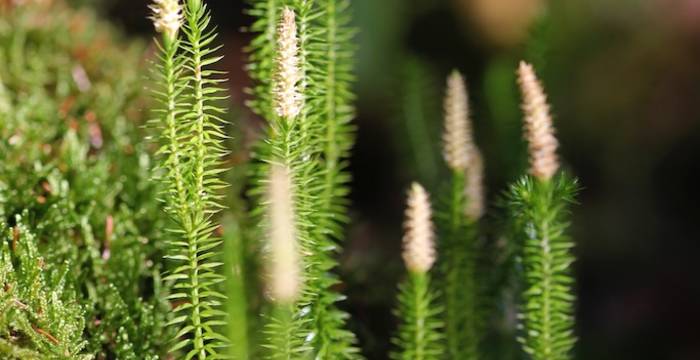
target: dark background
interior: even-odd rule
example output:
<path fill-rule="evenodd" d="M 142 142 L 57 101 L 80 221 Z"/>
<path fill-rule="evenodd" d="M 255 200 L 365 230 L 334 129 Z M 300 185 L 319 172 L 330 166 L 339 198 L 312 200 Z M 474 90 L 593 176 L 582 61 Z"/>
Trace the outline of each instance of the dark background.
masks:
<path fill-rule="evenodd" d="M 390 314 L 396 283 L 402 271 L 398 254 L 404 193 L 407 183 L 416 178 L 431 188 L 440 189 L 439 135 L 441 90 L 444 76 L 454 67 L 467 74 L 473 102 L 477 141 L 485 154 L 490 199 L 496 198 L 525 167 L 513 70 L 521 58 L 534 62 L 550 96 L 566 167 L 579 177 L 584 188 L 575 207 L 572 232 L 577 242 L 577 353 L 580 359 L 700 359 L 700 273 L 696 266 L 700 251 L 700 186 L 696 183 L 700 168 L 700 0 L 571 0 L 546 3 L 542 0 L 352 0 L 358 34 L 358 140 L 352 160 L 353 184 L 353 220 L 343 256 L 344 291 L 350 298 L 343 305 L 353 314 L 353 326 L 370 358 L 383 358 L 394 322 Z M 243 90 L 249 83 L 243 68 L 245 61 L 243 49 L 252 35 L 239 31 L 252 20 L 244 14 L 242 1 L 210 0 L 215 20 L 222 31 L 233 101 L 240 110 L 243 138 L 251 141 L 260 122 L 243 108 Z M 126 31 L 146 37 L 151 33 L 144 1 L 106 1 L 90 2 Z M 411 138 L 406 130 L 419 102 L 425 109 L 423 138 Z"/>

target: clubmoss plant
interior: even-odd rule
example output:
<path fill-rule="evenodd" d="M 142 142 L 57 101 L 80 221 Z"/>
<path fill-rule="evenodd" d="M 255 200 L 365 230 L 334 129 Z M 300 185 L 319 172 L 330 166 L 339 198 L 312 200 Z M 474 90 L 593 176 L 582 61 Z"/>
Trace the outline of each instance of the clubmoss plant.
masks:
<path fill-rule="evenodd" d="M 484 211 L 483 194 L 483 167 L 480 152 L 474 142 L 468 95 L 464 78 L 455 70 L 448 78 L 444 103 L 444 113 L 445 121 L 443 137 L 443 155 L 451 173 L 450 184 L 439 214 L 440 246 L 441 258 L 439 270 L 443 294 L 445 333 L 448 355 L 449 359 L 477 359 L 479 343 L 482 336 L 481 324 L 484 320 L 479 303 L 482 291 L 479 283 L 477 264 L 479 257 L 479 234 L 478 223 Z"/>
<path fill-rule="evenodd" d="M 350 122 L 353 115 L 351 85 L 351 31 L 348 27 L 347 1 L 300 1 L 255 1 L 251 13 L 258 17 L 252 29 L 261 32 L 251 45 L 251 76 L 258 81 L 252 92 L 256 97 L 251 103 L 251 108 L 270 122 L 270 128 L 266 143 L 259 148 L 258 157 L 264 162 L 257 175 L 265 174 L 265 163 L 280 161 L 288 166 L 296 190 L 295 205 L 300 247 L 304 255 L 304 291 L 296 303 L 300 331 L 299 335 L 309 344 L 311 351 L 321 358 L 353 358 L 357 356 L 354 335 L 344 329 L 347 315 L 336 308 L 335 303 L 343 298 L 332 288 L 339 282 L 333 271 L 337 264 L 335 258 L 339 248 L 338 242 L 342 236 L 342 224 L 346 223 L 347 159 L 353 138 Z M 278 24 L 273 43 L 269 43 L 271 21 Z M 271 65 L 265 61 L 266 56 L 276 60 Z"/>
<path fill-rule="evenodd" d="M 320 170 L 315 179 L 314 191 L 310 195 L 318 199 L 311 205 L 318 208 L 312 221 L 316 226 L 313 232 L 316 244 L 314 266 L 311 274 L 311 289 L 319 294 L 313 306 L 315 321 L 315 331 L 314 346 L 319 358 L 355 359 L 359 357 L 355 335 L 346 329 L 347 313 L 338 309 L 336 303 L 345 297 L 334 290 L 340 281 L 334 271 L 338 264 L 336 259 L 341 249 L 340 243 L 344 236 L 343 226 L 349 221 L 347 211 L 350 175 L 347 171 L 348 161 L 354 141 L 354 127 L 351 123 L 354 116 L 354 95 L 351 90 L 354 77 L 352 70 L 354 49 L 353 43 L 354 29 L 350 27 L 349 0 L 319 0 L 315 2 L 300 2 L 297 6 L 301 11 L 306 6 L 313 5 L 307 16 L 310 20 L 308 26 L 309 42 L 306 46 L 309 81 L 307 88 L 309 99 L 307 106 L 310 122 L 321 124 L 313 146 L 321 151 L 317 158 Z"/>
<path fill-rule="evenodd" d="M 571 358 L 571 351 L 576 339 L 573 333 L 573 303 L 575 298 L 572 287 L 573 283 L 571 268 L 574 258 L 571 250 L 575 243 L 565 234 L 568 226 L 568 207 L 573 201 L 577 188 L 576 181 L 559 172 L 559 162 L 556 152 L 558 143 L 554 135 L 551 116 L 544 91 L 531 66 L 523 61 L 518 68 L 518 82 L 522 91 L 525 132 L 529 151 L 530 173 L 510 187 L 510 204 L 518 234 L 522 240 L 522 259 L 524 282 L 522 313 L 520 317 L 523 334 L 520 340 L 526 353 L 538 360 L 558 360 Z"/>
<path fill-rule="evenodd" d="M 407 204 L 402 256 L 408 272 L 407 276 L 399 286 L 398 305 L 395 313 L 400 322 L 399 328 L 393 342 L 397 349 L 392 354 L 392 359 L 401 360 L 417 360 L 440 359 L 443 355 L 442 336 L 441 309 L 437 302 L 437 295 L 431 287 L 431 276 L 429 272 L 436 260 L 435 238 L 432 220 L 432 212 L 428 194 L 421 185 L 413 183 L 409 191 Z"/>
<path fill-rule="evenodd" d="M 269 125 L 266 144 L 260 146 L 256 155 L 261 161 L 255 169 L 260 177 L 254 191 L 263 212 L 261 222 L 270 222 L 269 215 L 280 212 L 275 210 L 285 206 L 285 211 L 295 215 L 291 218 L 293 224 L 284 224 L 294 231 L 296 243 L 301 254 L 308 254 L 311 250 L 310 226 L 302 221 L 308 216 L 307 204 L 302 180 L 309 181 L 309 176 L 315 164 L 304 157 L 303 149 L 309 149 L 309 134 L 301 129 L 306 119 L 300 112 L 305 100 L 299 90 L 302 79 L 299 64 L 299 51 L 296 15 L 290 7 L 284 7 L 280 12 L 275 38 L 274 62 L 271 67 L 270 100 L 270 108 L 265 111 L 268 116 Z M 268 349 L 266 355 L 270 358 L 294 358 L 308 356 L 312 350 L 307 339 L 310 332 L 312 319 L 309 315 L 308 303 L 302 303 L 301 295 L 292 301 L 282 300 L 283 304 L 273 304 L 273 309 L 265 326 L 266 339 L 262 340 Z M 288 192 L 295 188 L 294 195 L 284 199 L 293 203 L 289 205 L 270 203 L 270 177 L 274 177 L 276 167 L 284 169 L 285 181 L 289 181 Z M 309 260 L 306 256 L 301 260 L 301 268 L 306 269 Z M 307 278 L 305 271 L 301 278 Z M 262 227 L 270 227 L 270 223 Z M 273 276 L 269 281 L 277 279 Z M 273 228 L 268 231 L 278 231 Z"/>
<path fill-rule="evenodd" d="M 214 104 L 222 99 L 219 73 L 208 68 L 222 58 L 214 55 L 219 48 L 210 46 L 216 40 L 216 32 L 209 29 L 210 15 L 205 4 L 199 0 L 186 0 L 183 17 L 180 3 L 176 0 L 157 0 L 153 7 L 155 28 L 162 33 L 159 83 L 163 89 L 155 92 L 162 105 L 159 114 L 160 135 L 161 177 L 166 189 L 163 194 L 167 212 L 177 225 L 171 232 L 173 237 L 166 258 L 177 263 L 165 280 L 175 282 L 175 291 L 167 298 L 174 302 L 176 315 L 169 324 L 178 327 L 175 344 L 171 347 L 170 352 L 185 350 L 185 359 L 216 357 L 228 340 L 219 332 L 226 314 L 219 309 L 224 295 L 218 291 L 218 284 L 224 278 L 215 270 L 222 264 L 214 260 L 221 241 L 213 232 L 219 226 L 211 220 L 220 207 L 218 191 L 225 187 L 218 176 L 223 170 L 220 161 L 225 152 L 222 146 L 223 135 L 219 115 L 225 112 Z M 179 29 L 183 35 L 183 40 L 178 39 Z"/>

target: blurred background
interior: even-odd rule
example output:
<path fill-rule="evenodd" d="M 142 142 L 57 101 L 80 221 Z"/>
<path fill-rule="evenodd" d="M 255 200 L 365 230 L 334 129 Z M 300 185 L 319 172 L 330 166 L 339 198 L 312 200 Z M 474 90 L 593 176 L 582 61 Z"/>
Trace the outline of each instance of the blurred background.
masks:
<path fill-rule="evenodd" d="M 578 244 L 575 268 L 577 280 L 577 359 L 700 359 L 700 285 L 698 263 L 700 248 L 700 161 L 700 0 L 689 0 L 515 0 L 352 0 L 358 34 L 357 80 L 358 138 L 352 161 L 352 218 L 342 262 L 343 288 L 349 299 L 342 304 L 353 316 L 352 325 L 370 359 L 382 359 L 388 347 L 389 334 L 395 325 L 391 315 L 396 283 L 403 271 L 398 254 L 405 187 L 415 178 L 434 191 L 439 191 L 444 170 L 439 148 L 443 79 L 452 68 L 463 70 L 469 81 L 477 141 L 486 157 L 487 185 L 491 201 L 498 198 L 509 182 L 522 173 L 526 165 L 514 72 L 519 59 L 534 63 L 550 96 L 566 167 L 581 180 L 583 188 L 574 211 L 572 232 Z M 243 31 L 252 19 L 245 15 L 242 0 L 209 0 L 216 22 L 223 33 L 233 106 L 243 146 L 239 158 L 248 156 L 244 146 L 253 142 L 262 122 L 244 108 L 244 90 L 250 83 L 244 71 L 246 46 L 252 35 Z M 151 33 L 145 1 L 83 0 L 82 4 L 96 8 L 125 31 L 148 40 Z M 496 221 L 497 211 L 486 223 Z"/>

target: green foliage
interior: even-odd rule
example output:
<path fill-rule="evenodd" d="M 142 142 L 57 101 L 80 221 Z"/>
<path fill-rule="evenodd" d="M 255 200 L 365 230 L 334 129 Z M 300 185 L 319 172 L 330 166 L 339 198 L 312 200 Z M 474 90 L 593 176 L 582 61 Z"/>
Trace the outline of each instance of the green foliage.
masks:
<path fill-rule="evenodd" d="M 282 8 L 283 0 L 248 0 L 251 4 L 248 12 L 255 20 L 248 30 L 256 35 L 247 49 L 249 55 L 248 72 L 254 83 L 254 87 L 248 91 L 253 95 L 253 99 L 247 105 L 256 113 L 265 119 L 273 119 L 272 96 L 272 84 L 275 54 L 276 31 L 279 17 Z"/>
<path fill-rule="evenodd" d="M 520 340 L 526 353 L 538 360 L 569 359 L 571 350 L 576 340 L 573 331 L 573 303 L 575 298 L 572 288 L 574 281 L 571 274 L 571 265 L 574 260 L 571 250 L 575 244 L 566 234 L 566 230 L 569 225 L 568 214 L 568 207 L 573 201 L 578 186 L 576 182 L 563 173 L 548 181 L 538 180 L 526 175 L 510 188 L 510 206 L 514 222 L 522 243 L 522 262 L 524 281 L 522 313 L 521 315 L 523 335 Z"/>
<path fill-rule="evenodd" d="M 162 105 L 157 122 L 161 130 L 161 177 L 166 186 L 163 196 L 167 212 L 175 223 L 166 258 L 177 264 L 163 280 L 175 282 L 174 292 L 167 298 L 174 302 L 176 315 L 168 324 L 178 326 L 176 342 L 169 351 L 185 350 L 185 359 L 219 356 L 219 351 L 229 340 L 218 331 L 224 324 L 225 313 L 219 309 L 224 295 L 219 292 L 218 285 L 225 278 L 215 270 L 222 264 L 215 259 L 221 240 L 213 234 L 218 225 L 211 218 L 220 209 L 218 192 L 226 186 L 218 177 L 223 170 L 220 159 L 226 154 L 221 142 L 225 136 L 222 129 L 223 120 L 218 116 L 225 112 L 214 103 L 225 98 L 218 84 L 226 80 L 217 78 L 221 73 L 208 68 L 222 58 L 213 54 L 221 47 L 211 47 L 217 33 L 209 28 L 210 16 L 206 6 L 200 0 L 188 0 L 185 7 L 185 24 L 182 30 L 184 40 L 170 39 L 166 34 L 161 46 L 160 73 L 157 82 L 163 88 L 155 92 Z"/>
<path fill-rule="evenodd" d="M 247 276 L 250 269 L 246 261 L 247 240 L 239 223 L 232 219 L 228 224 L 224 224 L 224 244 L 225 264 L 227 291 L 227 311 L 229 318 L 236 320 L 228 322 L 228 337 L 231 342 L 230 351 L 231 357 L 235 359 L 246 359 L 251 357 L 249 347 L 249 313 L 248 300 L 250 292 L 248 286 Z"/>
<path fill-rule="evenodd" d="M 31 356 L 26 348 L 31 348 L 48 357 L 63 359 L 89 359 L 93 357 L 83 354 L 87 342 L 82 338 L 85 322 L 82 306 L 76 302 L 75 292 L 66 281 L 68 266 L 55 267 L 51 270 L 46 269 L 45 261 L 38 253 L 35 237 L 23 223 L 21 217 L 17 215 L 14 228 L 0 228 L 2 235 L 2 244 L 0 248 L 0 282 L 3 286 L 0 290 L 0 327 L 3 339 L 11 339 L 11 342 L 3 343 L 12 350 L 6 352 L 18 359 L 25 359 Z"/>
<path fill-rule="evenodd" d="M 464 213 L 469 200 L 465 195 L 465 175 L 455 171 L 450 178 L 449 191 L 444 198 L 437 214 L 439 234 L 439 266 L 436 272 L 440 275 L 438 283 L 442 290 L 441 300 L 444 308 L 443 317 L 447 353 L 449 359 L 479 359 L 479 343 L 482 335 L 485 316 L 482 302 L 483 286 L 479 282 L 485 280 L 478 270 L 478 265 L 480 254 L 478 222 L 468 218 Z"/>
<path fill-rule="evenodd" d="M 295 306 L 287 304 L 281 304 L 273 306 L 268 317 L 265 332 L 267 343 L 262 346 L 266 349 L 265 358 L 273 360 L 292 359 L 306 359 L 313 350 L 310 345 L 305 343 L 305 339 L 300 337 L 298 332 L 304 330 L 300 327 L 311 319 L 303 320 L 294 317 L 299 316 Z"/>
<path fill-rule="evenodd" d="M 354 127 L 350 123 L 354 116 L 352 85 L 352 61 L 354 50 L 352 43 L 354 30 L 349 27 L 350 19 L 348 12 L 349 2 L 345 0 L 319 0 L 309 16 L 317 19 L 309 25 L 310 38 L 306 57 L 309 64 L 308 105 L 310 120 L 322 124 L 315 145 L 323 151 L 318 157 L 320 171 L 315 178 L 319 188 L 311 194 L 316 198 L 312 206 L 318 207 L 313 215 L 316 260 L 316 269 L 311 269 L 310 278 L 317 283 L 310 284 L 312 290 L 318 291 L 318 298 L 314 306 L 315 330 L 314 346 L 320 358 L 356 359 L 358 349 L 354 347 L 355 336 L 344 328 L 348 315 L 335 307 L 335 303 L 344 298 L 332 289 L 340 282 L 332 272 L 337 265 L 335 258 L 340 250 L 338 242 L 344 237 L 343 226 L 348 222 L 347 205 L 348 183 L 350 179 L 347 169 L 349 153 L 354 141 Z M 320 36 L 312 36 L 318 32 Z"/>
<path fill-rule="evenodd" d="M 244 165 L 231 172 L 232 191 L 222 179 L 227 151 L 222 73 L 213 70 L 220 58 L 208 7 L 200 0 L 184 0 L 184 20 L 177 36 L 158 40 L 155 70 L 149 84 L 143 84 L 140 62 L 146 49 L 138 42 L 130 46 L 90 13 L 71 10 L 59 2 L 0 3 L 0 172 L 0 359 L 105 359 L 226 358 L 313 359 L 361 359 L 355 335 L 347 329 L 349 315 L 337 307 L 342 298 L 337 259 L 348 221 L 349 159 L 354 140 L 354 37 L 348 0 L 251 0 L 250 14 L 255 17 L 248 69 L 253 80 L 251 108 L 269 123 L 263 138 L 255 148 L 249 179 L 243 179 Z M 430 273 L 410 272 L 400 285 L 396 314 L 400 323 L 392 359 L 412 360 L 485 358 L 479 347 L 487 326 L 484 298 L 493 302 L 510 280 L 517 261 L 522 271 L 522 345 L 532 359 L 568 359 L 573 345 L 572 240 L 566 236 L 568 208 L 576 192 L 576 182 L 562 174 L 547 182 L 525 177 L 510 188 L 508 204 L 514 235 L 489 275 L 481 272 L 484 228 L 466 215 L 465 174 L 453 173 L 438 211 L 439 247 L 438 266 Z M 303 269 L 301 293 L 293 304 L 265 303 L 256 283 L 260 272 L 254 257 L 263 251 L 266 180 L 271 163 L 283 163 L 292 176 L 294 221 Z M 405 88 L 401 98 L 406 136 L 417 168 L 416 176 L 435 187 L 440 177 L 438 142 L 437 99 L 425 66 L 412 61 L 406 67 Z M 276 30 L 284 6 L 296 12 L 301 104 L 300 114 L 283 118 L 275 112 Z M 503 103 L 500 89 L 513 76 L 509 61 L 493 66 L 486 82 L 493 86 L 487 97 L 495 104 Z M 226 189 L 235 199 L 229 216 L 218 218 Z M 142 116 L 153 105 L 155 118 L 146 129 Z M 250 183 L 251 209 L 238 196 Z M 143 86 L 152 88 L 155 105 L 144 101 Z M 156 129 L 156 144 L 141 140 Z M 226 241 L 222 247 L 220 224 Z"/>
<path fill-rule="evenodd" d="M 309 174 L 313 173 L 315 162 L 305 161 L 301 152 L 309 139 L 299 128 L 298 120 L 291 124 L 275 117 L 274 121 L 270 125 L 269 134 L 265 145 L 258 154 L 263 162 L 257 164 L 255 171 L 259 177 L 257 185 L 252 191 L 260 206 L 256 211 L 256 215 L 261 218 L 266 205 L 264 199 L 265 189 L 264 182 L 265 174 L 271 162 L 280 161 L 288 165 L 292 183 L 295 188 L 309 179 Z M 270 350 L 270 358 L 281 356 L 292 358 L 296 358 L 293 354 L 297 352 L 302 352 L 299 357 L 307 356 L 312 349 L 305 343 L 311 331 L 311 320 L 308 300 L 294 304 L 291 317 L 286 315 L 281 319 L 275 318 L 278 314 L 274 312 L 267 321 L 265 332 L 268 336 L 264 341 Z M 310 233 L 311 224 L 303 221 L 309 217 L 308 203 L 302 197 L 307 194 L 296 194 L 294 206 L 297 237 L 302 253 L 312 250 L 312 241 Z M 283 342 L 279 341 L 279 333 L 290 334 L 295 338 Z M 296 348 L 290 348 L 289 344 L 297 344 Z M 290 319 L 295 322 L 290 324 Z"/>
<path fill-rule="evenodd" d="M 352 80 L 352 36 L 347 9 L 350 4 L 346 1 L 328 0 L 318 1 L 298 0 L 294 1 L 255 1 L 251 12 L 257 19 L 251 30 L 261 32 L 251 44 L 251 77 L 258 81 L 252 92 L 257 96 L 251 107 L 269 120 L 271 126 L 266 143 L 258 150 L 259 158 L 266 162 L 281 161 L 289 166 L 298 193 L 295 206 L 300 243 L 305 257 L 305 287 L 302 298 L 297 305 L 297 316 L 293 317 L 299 323 L 301 339 L 312 342 L 313 351 L 319 358 L 357 358 L 354 335 L 344 329 L 348 315 L 336 308 L 335 303 L 343 298 L 332 289 L 339 281 L 332 271 L 337 265 L 336 256 L 343 233 L 342 226 L 347 220 L 346 209 L 349 177 L 346 171 L 349 151 L 352 146 L 354 130 L 350 122 L 354 115 L 353 96 L 350 89 Z M 299 46 L 299 67 L 302 79 L 301 94 L 304 101 L 301 113 L 294 119 L 279 119 L 272 111 L 271 81 L 274 65 L 266 61 L 277 52 L 271 43 L 282 5 L 287 5 L 296 12 Z M 257 172 L 258 176 L 267 172 L 263 163 Z"/>
<path fill-rule="evenodd" d="M 400 321 L 397 336 L 391 340 L 397 349 L 390 355 L 393 360 L 425 360 L 440 359 L 444 356 L 443 337 L 441 333 L 443 325 L 440 319 L 442 310 L 437 303 L 437 297 L 430 287 L 430 275 L 426 273 L 411 272 L 399 287 L 398 306 L 395 314 Z"/>
<path fill-rule="evenodd" d="M 39 343 L 18 343 L 6 326 L 0 328 L 0 347 L 16 354 L 30 352 L 46 358 L 60 349 L 77 352 L 77 344 L 85 342 L 80 352 L 106 358 L 133 359 L 150 359 L 164 355 L 163 346 L 170 336 L 164 328 L 169 308 L 162 300 L 169 288 L 161 284 L 162 258 L 159 229 L 163 224 L 155 197 L 157 189 L 149 180 L 151 158 L 142 140 L 141 89 L 139 61 L 144 48 L 138 43 L 129 46 L 89 12 L 75 12 L 55 1 L 51 4 L 3 7 L 0 12 L 0 58 L 4 65 L 0 70 L 0 211 L 0 222 L 5 229 L 15 226 L 18 213 L 27 234 L 33 234 L 36 256 L 44 259 L 43 280 L 36 283 L 52 306 L 62 304 L 51 300 L 54 293 L 63 304 L 63 314 L 72 314 L 63 320 L 57 317 L 44 324 L 31 323 L 60 341 L 49 348 Z M 15 268 L 14 281 L 23 283 L 36 274 Z M 62 327 L 61 321 L 74 332 L 68 338 L 54 330 Z M 82 326 L 74 318 L 76 313 L 83 315 Z M 38 319 L 27 317 L 30 322 Z"/>

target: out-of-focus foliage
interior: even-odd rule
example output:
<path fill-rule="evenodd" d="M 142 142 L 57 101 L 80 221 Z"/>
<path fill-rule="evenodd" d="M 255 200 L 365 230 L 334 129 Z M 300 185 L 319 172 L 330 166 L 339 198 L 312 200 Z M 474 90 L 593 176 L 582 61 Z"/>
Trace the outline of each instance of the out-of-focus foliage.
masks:
<path fill-rule="evenodd" d="M 17 216 L 15 226 L 11 229 L 3 229 L 2 246 L 0 250 L 0 281 L 2 285 L 0 292 L 0 324 L 3 339 L 0 351 L 14 358 L 25 359 L 42 353 L 48 356 L 66 359 L 91 359 L 90 355 L 80 355 L 87 342 L 82 338 L 85 322 L 81 306 L 76 302 L 74 288 L 66 289 L 66 278 L 67 266 L 54 266 L 48 271 L 44 258 L 38 255 L 34 236 L 27 227 L 23 225 L 21 216 Z M 35 353 L 28 348 L 37 349 Z M 12 337 L 12 341 L 4 340 Z"/>
<path fill-rule="evenodd" d="M 415 57 L 410 57 L 403 61 L 402 67 L 399 72 L 400 93 L 393 100 L 396 104 L 396 128 L 405 140 L 398 143 L 399 149 L 406 160 L 406 168 L 414 170 L 407 175 L 425 184 L 430 190 L 435 190 L 440 182 L 441 176 L 447 173 L 441 162 L 440 137 L 440 132 L 442 116 L 440 106 L 441 94 L 439 90 L 434 69 L 428 64 Z"/>
<path fill-rule="evenodd" d="M 438 203 L 436 215 L 439 238 L 438 246 L 439 252 L 438 283 L 441 289 L 440 298 L 444 308 L 443 317 L 447 357 L 454 360 L 461 359 L 476 359 L 480 357 L 479 345 L 485 331 L 484 322 L 487 318 L 483 304 L 484 285 L 488 276 L 478 271 L 479 260 L 483 260 L 484 256 L 482 247 L 478 222 L 465 216 L 465 210 L 470 200 L 465 195 L 465 175 L 455 171 L 451 176 L 447 189 Z"/>
<path fill-rule="evenodd" d="M 164 223 L 150 178 L 151 160 L 142 129 L 141 76 L 143 47 L 137 43 L 128 45 L 115 32 L 89 12 L 71 10 L 59 1 L 38 2 L 24 5 L 0 4 L 0 112 L 0 219 L 7 234 L 19 231 L 21 244 L 15 247 L 6 243 L 14 239 L 13 235 L 3 237 L 3 258 L 12 258 L 15 265 L 42 258 L 45 265 L 32 269 L 28 264 L 17 268 L 12 281 L 23 285 L 33 276 L 39 279 L 36 297 L 45 293 L 45 313 L 62 300 L 66 305 L 61 316 L 51 320 L 32 316 L 33 298 L 11 300 L 0 335 L 3 347 L 15 351 L 31 350 L 47 356 L 60 349 L 121 359 L 151 359 L 160 356 L 171 335 L 165 333 L 169 304 L 162 302 L 167 291 L 159 275 L 163 270 L 160 240 Z M 23 330 L 33 329 L 35 333 L 17 337 L 13 333 L 23 320 Z M 79 334 L 88 342 L 80 346 L 75 334 Z M 51 347 L 35 340 L 42 338 L 49 339 Z M 69 337 L 62 337 L 67 329 L 75 330 Z"/>

